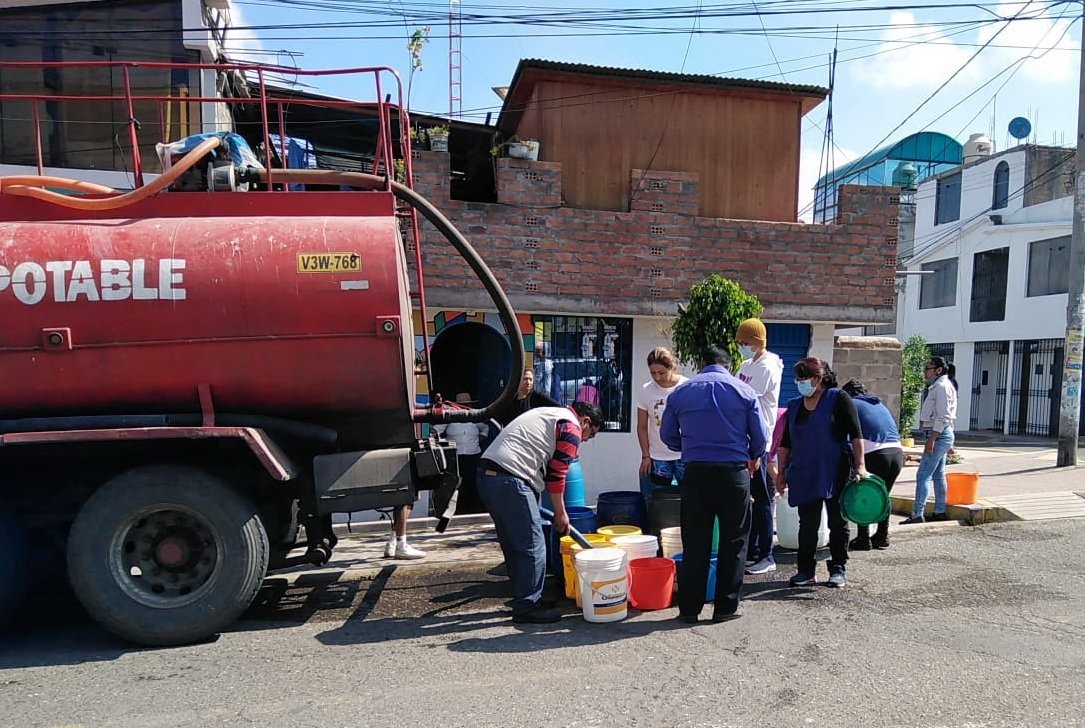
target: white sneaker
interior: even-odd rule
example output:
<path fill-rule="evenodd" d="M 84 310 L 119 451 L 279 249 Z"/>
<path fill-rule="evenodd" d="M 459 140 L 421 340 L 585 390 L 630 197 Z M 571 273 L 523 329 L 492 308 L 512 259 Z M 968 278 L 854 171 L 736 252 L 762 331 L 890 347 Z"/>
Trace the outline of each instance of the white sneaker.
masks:
<path fill-rule="evenodd" d="M 397 540 L 394 539 L 387 542 L 384 551 L 384 557 L 390 559 L 396 557 L 397 545 Z"/>
<path fill-rule="evenodd" d="M 409 560 L 421 559 L 426 557 L 426 552 L 420 550 L 407 543 L 401 542 L 397 542 L 395 550 L 394 558 Z"/>

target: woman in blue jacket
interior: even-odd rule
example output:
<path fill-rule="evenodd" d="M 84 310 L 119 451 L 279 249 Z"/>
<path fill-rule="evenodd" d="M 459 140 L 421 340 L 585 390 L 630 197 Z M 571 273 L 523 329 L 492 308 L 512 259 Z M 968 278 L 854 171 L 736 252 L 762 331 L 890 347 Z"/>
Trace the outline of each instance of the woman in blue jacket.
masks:
<path fill-rule="evenodd" d="M 785 429 L 778 452 L 779 470 L 776 487 L 781 495 L 787 488 L 789 505 L 798 509 L 799 521 L 797 572 L 789 581 L 792 586 L 816 585 L 816 548 L 823 506 L 827 509 L 830 534 L 829 586 L 839 588 L 846 586 L 846 565 L 848 558 L 849 528 L 842 515 L 839 502 L 840 491 L 850 477 L 861 478 L 866 476 L 862 434 L 855 406 L 850 396 L 838 389 L 835 375 L 825 361 L 808 356 L 794 366 L 795 384 L 801 394 L 789 402 Z"/>
<path fill-rule="evenodd" d="M 851 380 L 842 387 L 842 391 L 851 396 L 855 404 L 863 436 L 865 466 L 869 472 L 880 477 L 886 484 L 887 489 L 891 490 L 904 465 L 904 455 L 896 423 L 892 414 L 879 398 L 868 394 L 862 382 Z M 879 523 L 873 538 L 869 534 L 869 525 L 858 525 L 858 536 L 849 543 L 850 550 L 888 549 L 888 526 L 889 520 L 888 515 Z"/>

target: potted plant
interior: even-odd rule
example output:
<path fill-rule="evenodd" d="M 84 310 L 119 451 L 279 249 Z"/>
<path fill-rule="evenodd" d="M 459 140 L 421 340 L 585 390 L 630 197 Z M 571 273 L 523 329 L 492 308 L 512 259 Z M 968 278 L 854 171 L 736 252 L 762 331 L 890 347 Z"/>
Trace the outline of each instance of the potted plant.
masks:
<path fill-rule="evenodd" d="M 539 149 L 539 141 L 532 139 L 527 139 L 523 140 L 515 139 L 508 143 L 508 155 L 513 158 L 524 159 L 537 162 Z"/>
<path fill-rule="evenodd" d="M 430 144 L 431 151 L 448 152 L 449 126 L 445 125 L 438 125 L 429 128 L 427 134 Z"/>
<path fill-rule="evenodd" d="M 539 141 L 531 139 L 523 140 L 514 135 L 506 141 L 499 143 L 494 142 L 490 148 L 491 155 L 495 157 L 500 156 L 502 150 L 506 150 L 507 155 L 512 158 L 524 159 L 537 162 L 539 150 Z"/>

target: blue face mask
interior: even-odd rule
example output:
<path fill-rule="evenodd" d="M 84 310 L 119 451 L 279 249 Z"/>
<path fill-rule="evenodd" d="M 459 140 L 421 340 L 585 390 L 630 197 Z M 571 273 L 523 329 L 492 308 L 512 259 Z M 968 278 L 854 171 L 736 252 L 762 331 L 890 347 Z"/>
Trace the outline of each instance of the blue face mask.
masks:
<path fill-rule="evenodd" d="M 752 359 L 754 355 L 754 351 L 751 347 L 744 345 L 739 345 L 740 356 L 744 359 Z"/>
<path fill-rule="evenodd" d="M 814 393 L 815 387 L 810 379 L 803 380 L 795 380 L 796 386 L 801 396 L 808 397 Z"/>

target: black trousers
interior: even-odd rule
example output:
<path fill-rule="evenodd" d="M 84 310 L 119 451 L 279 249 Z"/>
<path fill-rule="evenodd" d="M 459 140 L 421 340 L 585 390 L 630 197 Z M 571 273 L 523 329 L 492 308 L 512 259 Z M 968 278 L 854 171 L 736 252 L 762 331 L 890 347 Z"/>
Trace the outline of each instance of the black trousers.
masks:
<path fill-rule="evenodd" d="M 457 514 L 474 514 L 487 512 L 478 491 L 477 482 L 477 472 L 481 453 L 468 455 L 458 454 L 458 462 L 461 480 L 457 500 Z"/>
<path fill-rule="evenodd" d="M 904 455 L 902 449 L 891 449 L 874 451 L 865 455 L 864 460 L 867 471 L 882 478 L 886 482 L 887 490 L 891 490 L 904 465 Z M 878 525 L 875 538 L 883 540 L 887 538 L 889 519 L 887 515 Z M 858 526 L 858 533 L 860 538 L 869 536 L 869 525 Z"/>
<path fill-rule="evenodd" d="M 813 573 L 816 567 L 816 551 L 821 518 L 822 506 L 826 508 L 830 537 L 830 554 L 829 567 L 845 566 L 848 560 L 849 527 L 841 512 L 839 500 L 840 493 L 850 474 L 850 461 L 846 455 L 841 458 L 832 496 L 827 499 L 819 499 L 798 507 L 799 523 L 797 565 L 798 571 Z"/>
<path fill-rule="evenodd" d="M 683 546 L 682 572 L 679 577 L 679 610 L 682 615 L 698 615 L 704 606 L 710 562 L 714 521 L 719 519 L 719 544 L 714 601 L 715 615 L 731 614 L 737 610 L 742 587 L 750 524 L 750 476 L 745 464 L 689 462 L 681 486 L 681 530 Z"/>

